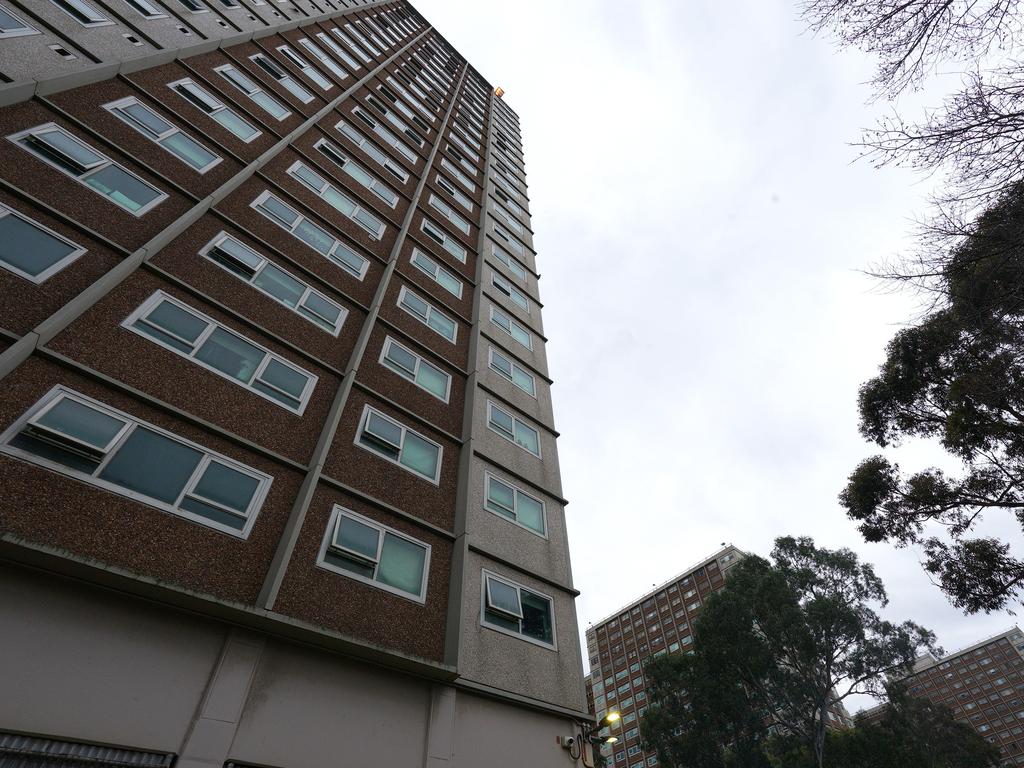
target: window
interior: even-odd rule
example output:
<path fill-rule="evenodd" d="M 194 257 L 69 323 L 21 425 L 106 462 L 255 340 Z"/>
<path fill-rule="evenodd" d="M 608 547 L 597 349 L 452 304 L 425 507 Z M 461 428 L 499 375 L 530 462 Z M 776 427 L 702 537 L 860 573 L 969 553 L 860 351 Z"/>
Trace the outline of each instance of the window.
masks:
<path fill-rule="evenodd" d="M 41 283 L 70 264 L 87 250 L 27 217 L 0 204 L 0 266 L 35 283 Z"/>
<path fill-rule="evenodd" d="M 456 343 L 458 327 L 456 323 L 427 302 L 409 290 L 406 286 L 402 286 L 398 298 L 398 306 L 450 342 Z"/>
<path fill-rule="evenodd" d="M 493 629 L 520 636 L 531 641 L 551 648 L 555 648 L 555 631 L 552 598 L 483 570 L 482 624 Z"/>
<path fill-rule="evenodd" d="M 180 4 L 193 13 L 205 13 L 210 11 L 207 9 L 200 0 L 179 0 Z"/>
<path fill-rule="evenodd" d="M 314 95 L 291 77 L 288 73 L 269 57 L 263 54 L 256 54 L 248 57 L 259 67 L 286 90 L 298 99 L 301 103 L 308 104 L 314 100 Z"/>
<path fill-rule="evenodd" d="M 357 253 L 309 219 L 295 212 L 292 208 L 268 191 L 260 194 L 250 205 L 275 223 L 288 231 L 294 236 L 360 280 L 364 278 L 369 265 L 369 260 Z"/>
<path fill-rule="evenodd" d="M 324 32 L 317 32 L 316 37 L 340 59 L 347 65 L 354 70 L 361 70 L 361 65 Z"/>
<path fill-rule="evenodd" d="M 393 134 L 381 125 L 368 113 L 357 106 L 353 110 L 353 114 L 369 127 L 373 132 L 387 144 L 392 147 L 415 166 L 419 158 L 418 154 L 406 145 Z"/>
<path fill-rule="evenodd" d="M 157 291 L 121 324 L 125 327 L 276 404 L 301 415 L 307 404 L 317 381 L 317 377 L 229 329 L 162 291 Z"/>
<path fill-rule="evenodd" d="M 318 561 L 318 565 L 392 593 L 409 598 L 421 603 L 425 602 L 431 549 L 430 545 L 340 506 L 334 506 Z"/>
<path fill-rule="evenodd" d="M 93 6 L 85 0 L 50 0 L 51 3 L 84 26 L 89 27 L 104 26 L 114 23 L 104 16 Z"/>
<path fill-rule="evenodd" d="M 447 403 L 450 391 L 451 377 L 439 368 L 390 337 L 386 337 L 379 362 L 441 400 Z"/>
<path fill-rule="evenodd" d="M 265 111 L 279 121 L 286 119 L 292 112 L 269 94 L 251 78 L 235 66 L 229 64 L 214 68 L 217 72 L 236 88 L 241 91 Z"/>
<path fill-rule="evenodd" d="M 347 23 L 343 25 L 346 31 L 362 45 L 368 51 L 375 56 L 379 55 L 381 52 L 374 48 L 362 33 L 351 24 Z"/>
<path fill-rule="evenodd" d="M 536 379 L 522 367 L 515 363 L 511 358 L 493 347 L 489 347 L 489 367 L 531 396 L 536 397 Z"/>
<path fill-rule="evenodd" d="M 326 68 L 340 79 L 343 80 L 348 77 L 348 73 L 343 69 L 327 54 L 318 46 L 308 38 L 300 38 L 298 42 L 315 58 Z"/>
<path fill-rule="evenodd" d="M 380 239 L 384 234 L 385 226 L 383 222 L 368 211 L 365 207 L 358 204 L 336 187 L 321 176 L 309 166 L 297 160 L 288 170 L 288 174 L 310 189 L 331 206 L 358 224 L 376 239 Z"/>
<path fill-rule="evenodd" d="M 475 162 L 480 163 L 480 156 L 469 147 L 458 135 L 453 132 L 449 135 L 450 140 L 456 144 L 465 154 Z"/>
<path fill-rule="evenodd" d="M 525 229 L 522 224 L 503 208 L 495 204 L 493 207 L 494 212 L 504 220 L 509 229 L 521 236 L 525 233 Z"/>
<path fill-rule="evenodd" d="M 527 277 L 527 271 L 525 266 L 505 252 L 492 242 L 492 253 L 495 258 L 509 269 L 516 277 L 525 282 Z"/>
<path fill-rule="evenodd" d="M 343 121 L 339 121 L 335 128 L 371 158 L 404 184 L 408 181 L 409 175 L 403 168 L 388 157 L 357 130 Z"/>
<path fill-rule="evenodd" d="M 524 346 L 532 350 L 532 337 L 529 331 L 524 327 L 510 318 L 507 314 L 492 305 L 490 314 L 491 316 L 491 322 Z"/>
<path fill-rule="evenodd" d="M 314 145 L 323 155 L 337 165 L 349 176 L 357 182 L 371 191 L 390 207 L 394 208 L 399 200 L 399 196 L 365 170 L 351 159 L 335 144 L 326 139 L 320 139 Z"/>
<path fill-rule="evenodd" d="M 356 437 L 356 444 L 399 466 L 438 485 L 439 481 L 443 447 L 369 406 L 365 406 Z"/>
<path fill-rule="evenodd" d="M 421 224 L 421 230 L 428 235 L 453 256 L 461 262 L 466 263 L 468 256 L 468 251 L 465 247 L 461 245 L 452 237 L 447 234 L 431 221 L 424 217 Z"/>
<path fill-rule="evenodd" d="M 470 193 L 475 193 L 475 184 L 446 158 L 442 156 L 441 161 L 441 166 L 462 184 Z"/>
<path fill-rule="evenodd" d="M 471 230 L 469 222 L 456 212 L 446 203 L 435 195 L 430 193 L 429 200 L 430 206 L 447 218 L 456 228 L 468 235 L 469 235 Z"/>
<path fill-rule="evenodd" d="M 23 21 L 11 11 L 4 7 L 0 7 L 0 38 L 16 37 L 39 34 L 38 30 Z"/>
<path fill-rule="evenodd" d="M 477 167 L 473 164 L 457 149 L 448 144 L 446 148 L 450 155 L 454 157 L 460 164 L 463 168 L 475 177 L 478 173 Z"/>
<path fill-rule="evenodd" d="M 418 249 L 413 248 L 410 262 L 444 288 L 458 298 L 462 298 L 463 282 Z"/>
<path fill-rule="evenodd" d="M 546 519 L 544 502 L 487 472 L 485 472 L 485 495 L 484 506 L 486 510 L 508 519 L 542 536 L 546 536 Z"/>
<path fill-rule="evenodd" d="M 530 309 L 530 302 L 526 294 L 516 288 L 505 278 L 496 272 L 492 274 L 492 285 L 499 291 L 511 300 L 515 304 L 529 314 Z"/>
<path fill-rule="evenodd" d="M 59 385 L 40 400 L 0 437 L 3 451 L 89 483 L 239 537 L 247 537 L 272 481 L 272 477 Z"/>
<path fill-rule="evenodd" d="M 372 58 L 365 53 L 347 34 L 337 27 L 333 27 L 330 31 L 343 42 L 365 62 L 371 62 Z"/>
<path fill-rule="evenodd" d="M 488 428 L 532 454 L 540 458 L 541 452 L 538 432 L 522 420 L 513 416 L 508 412 L 488 400 Z"/>
<path fill-rule="evenodd" d="M 136 216 L 141 216 L 166 199 L 167 195 L 76 138 L 67 131 L 53 123 L 47 123 L 8 137 L 12 141 L 50 165 L 58 169 Z"/>
<path fill-rule="evenodd" d="M 277 48 L 278 52 L 293 63 L 305 76 L 324 91 L 328 91 L 335 87 L 333 83 L 318 70 L 300 56 L 290 46 L 284 45 Z"/>
<path fill-rule="evenodd" d="M 134 97 L 129 97 L 103 105 L 106 109 L 143 135 L 150 139 L 200 173 L 204 173 L 220 162 L 221 158 L 201 145 L 178 128 Z"/>
<path fill-rule="evenodd" d="M 524 256 L 524 246 L 517 240 L 506 230 L 501 226 L 492 220 L 492 226 L 495 234 L 504 241 L 509 248 L 518 256 Z"/>
<path fill-rule="evenodd" d="M 426 142 L 422 136 L 411 128 L 393 112 L 372 95 L 366 95 L 366 102 L 378 112 L 390 123 L 418 146 L 423 147 Z"/>
<path fill-rule="evenodd" d="M 472 201 L 445 178 L 439 174 L 436 175 L 436 183 L 450 195 L 452 196 L 454 200 L 464 208 L 471 213 L 473 212 L 473 205 Z"/>
<path fill-rule="evenodd" d="M 386 80 L 390 87 L 401 94 L 407 101 L 415 106 L 421 113 L 421 114 L 432 122 L 436 122 L 436 117 L 406 88 L 389 75 Z M 387 94 L 383 88 L 379 86 L 382 93 Z M 429 126 L 423 124 L 429 131 Z M 410 81 L 410 87 L 414 87 Z"/>
<path fill-rule="evenodd" d="M 221 232 L 201 250 L 200 254 L 301 316 L 337 336 L 347 315 L 347 310 L 256 252 L 233 237 Z"/>
<path fill-rule="evenodd" d="M 209 116 L 242 141 L 248 143 L 257 138 L 261 132 L 230 109 L 222 102 L 205 89 L 199 86 L 190 79 L 186 79 L 170 83 L 169 87 Z"/>

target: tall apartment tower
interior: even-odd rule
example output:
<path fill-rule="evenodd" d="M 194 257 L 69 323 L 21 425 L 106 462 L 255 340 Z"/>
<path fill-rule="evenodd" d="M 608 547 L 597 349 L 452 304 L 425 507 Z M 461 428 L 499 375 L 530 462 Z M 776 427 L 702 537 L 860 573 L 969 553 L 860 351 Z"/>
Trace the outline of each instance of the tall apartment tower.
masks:
<path fill-rule="evenodd" d="M 583 675 L 518 119 L 489 83 L 406 2 L 337 0 L 0 0 L 0 681 L 0 760 L 28 766 L 336 768 L 340 766 L 567 767 L 580 763 L 560 743 L 586 718 Z"/>
<path fill-rule="evenodd" d="M 637 768 L 657 765 L 657 756 L 642 749 L 640 743 L 640 719 L 648 705 L 643 663 L 646 659 L 668 653 L 685 652 L 693 643 L 692 625 L 708 595 L 723 586 L 726 572 L 744 553 L 729 545 L 695 566 L 686 570 L 609 616 L 589 626 L 586 631 L 590 673 L 586 680 L 587 700 L 598 720 L 610 711 L 618 711 L 622 718 L 612 726 L 610 733 L 618 738 L 617 743 L 603 747 L 606 764 L 621 768 Z"/>
<path fill-rule="evenodd" d="M 1007 765 L 1024 765 L 1024 634 L 1017 626 L 1006 632 L 940 658 L 927 654 L 918 658 L 911 673 L 902 679 L 910 694 L 951 708 L 955 717 L 976 730 L 980 735 L 1000 749 Z M 883 704 L 860 713 L 860 717 L 870 720 L 880 717 L 887 705 Z"/>

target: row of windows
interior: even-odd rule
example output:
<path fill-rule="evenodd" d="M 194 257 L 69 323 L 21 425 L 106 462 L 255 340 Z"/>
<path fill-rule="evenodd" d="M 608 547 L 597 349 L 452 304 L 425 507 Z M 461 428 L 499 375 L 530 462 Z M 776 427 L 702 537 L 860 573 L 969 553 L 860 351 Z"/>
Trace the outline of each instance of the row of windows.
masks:
<path fill-rule="evenodd" d="M 1 436 L 2 451 L 233 535 L 247 538 L 274 479 L 269 475 L 60 385 L 56 386 Z M 425 601 L 431 545 L 341 507 L 335 507 L 319 556 L 320 565 L 420 602 Z M 554 620 L 551 598 L 496 574 L 485 572 L 485 597 L 481 617 L 485 624 L 547 645 L 554 646 Z M 544 535 L 544 503 L 488 472 L 485 505 L 488 510 Z M 398 437 L 389 431 L 398 423 L 367 407 L 363 428 L 387 441 L 398 439 L 414 464 L 425 459 L 424 446 L 412 446 L 409 433 Z"/>

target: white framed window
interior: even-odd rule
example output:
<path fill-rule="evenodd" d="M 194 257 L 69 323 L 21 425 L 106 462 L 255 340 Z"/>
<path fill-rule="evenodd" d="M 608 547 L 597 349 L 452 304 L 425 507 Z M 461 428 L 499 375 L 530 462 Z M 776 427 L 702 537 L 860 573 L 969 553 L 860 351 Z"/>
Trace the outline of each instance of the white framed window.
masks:
<path fill-rule="evenodd" d="M 103 107 L 134 129 L 154 142 L 201 174 L 206 172 L 220 162 L 221 158 L 133 96 L 102 105 Z"/>
<path fill-rule="evenodd" d="M 321 138 L 314 145 L 324 156 L 330 160 L 355 181 L 372 192 L 391 208 L 395 208 L 399 199 L 397 194 L 353 160 L 337 145 L 327 139 Z"/>
<path fill-rule="evenodd" d="M 423 104 L 419 99 L 427 97 L 421 90 L 410 81 L 408 89 L 388 74 L 386 80 L 390 86 L 401 94 L 410 103 L 420 110 L 421 114 L 432 122 L 436 122 L 436 116 L 428 109 Z M 418 92 L 419 98 L 410 93 L 410 88 L 414 89 Z"/>
<path fill-rule="evenodd" d="M 524 421 L 514 416 L 510 412 L 488 400 L 487 406 L 488 426 L 491 430 L 535 456 L 541 459 L 541 452 L 539 432 Z"/>
<path fill-rule="evenodd" d="M 446 148 L 448 153 L 458 161 L 460 165 L 474 177 L 475 177 L 479 174 L 477 167 L 464 156 L 461 151 L 447 143 Z"/>
<path fill-rule="evenodd" d="M 343 26 L 349 35 L 359 41 L 360 44 L 375 57 L 381 54 L 366 38 L 363 34 L 350 23 L 345 23 Z"/>
<path fill-rule="evenodd" d="M 492 179 L 517 201 L 522 199 L 520 192 L 512 184 L 502 177 L 498 175 L 493 175 Z"/>
<path fill-rule="evenodd" d="M 471 231 L 470 223 L 445 202 L 431 192 L 428 199 L 429 205 L 441 214 L 454 226 L 468 236 Z"/>
<path fill-rule="evenodd" d="M 492 272 L 492 284 L 497 290 L 508 298 L 516 305 L 528 314 L 530 311 L 530 301 L 526 294 L 515 287 L 503 276 L 496 272 Z"/>
<path fill-rule="evenodd" d="M 525 282 L 527 278 L 527 270 L 525 266 L 513 257 L 503 251 L 500 247 L 491 242 L 492 249 L 492 253 L 496 260 L 503 264 L 519 279 Z"/>
<path fill-rule="evenodd" d="M 502 226 L 492 219 L 492 228 L 496 236 L 500 238 L 510 250 L 518 256 L 522 257 L 525 253 L 524 246 L 517 240 L 506 230 Z"/>
<path fill-rule="evenodd" d="M 502 207 L 497 204 L 493 205 L 493 210 L 496 214 L 500 215 L 502 219 L 508 227 L 510 229 L 521 237 L 526 231 L 522 224 Z"/>
<path fill-rule="evenodd" d="M 159 290 L 123 321 L 122 326 L 248 390 L 294 413 L 302 414 L 317 383 L 318 377 L 220 324 L 181 301 Z"/>
<path fill-rule="evenodd" d="M 111 25 L 115 23 L 99 12 L 95 6 L 85 0 L 49 0 L 52 4 L 83 26 L 88 27 L 95 27 Z"/>
<path fill-rule="evenodd" d="M 524 368 L 516 363 L 510 356 L 503 353 L 493 347 L 489 347 L 489 367 L 532 397 L 536 397 L 536 378 Z"/>
<path fill-rule="evenodd" d="M 449 137 L 450 141 L 456 144 L 464 154 L 476 163 L 480 163 L 480 156 L 468 146 L 468 144 L 456 133 L 452 132 Z"/>
<path fill-rule="evenodd" d="M 180 4 L 193 13 L 206 13 L 210 10 L 199 0 L 178 0 Z"/>
<path fill-rule="evenodd" d="M 300 161 L 296 161 L 288 168 L 287 173 L 297 180 L 338 211 L 358 224 L 376 239 L 380 239 L 386 230 L 383 222 L 364 207 L 353 200 L 338 188 L 329 182 L 309 166 Z"/>
<path fill-rule="evenodd" d="M 39 34 L 39 31 L 25 22 L 11 10 L 5 7 L 0 7 L 0 39 L 5 38 L 24 36 Z"/>
<path fill-rule="evenodd" d="M 310 219 L 298 213 L 290 206 L 268 191 L 264 191 L 249 205 L 301 241 L 358 279 L 363 280 L 369 267 L 369 260 L 357 253 Z"/>
<path fill-rule="evenodd" d="M 136 216 L 142 216 L 168 197 L 168 195 L 83 142 L 64 129 L 52 122 L 43 124 L 7 137 L 13 142 L 43 161 Z"/>
<path fill-rule="evenodd" d="M 314 100 L 314 95 L 292 77 L 278 64 L 265 54 L 259 53 L 248 57 L 269 76 L 276 81 L 286 90 L 304 104 L 308 104 Z"/>
<path fill-rule="evenodd" d="M 250 77 L 234 65 L 227 64 L 215 68 L 214 70 L 274 118 L 279 121 L 285 120 L 292 112 L 268 93 Z"/>
<path fill-rule="evenodd" d="M 388 335 L 385 340 L 379 362 L 399 375 L 407 379 L 447 404 L 449 399 L 451 383 L 451 376 Z"/>
<path fill-rule="evenodd" d="M 273 477 L 58 384 L 46 394 L 0 436 L 0 451 L 240 538 L 247 538 L 273 481 Z"/>
<path fill-rule="evenodd" d="M 489 472 L 485 472 L 484 509 L 519 525 L 534 533 L 546 538 L 546 516 L 545 505 L 543 501 L 523 491 L 518 487 L 497 477 Z"/>
<path fill-rule="evenodd" d="M 376 34 L 370 26 L 367 19 L 355 19 L 351 24 L 345 24 L 348 29 L 356 29 L 363 35 L 362 39 L 370 38 L 381 52 L 388 50 L 390 46 Z"/>
<path fill-rule="evenodd" d="M 421 230 L 434 240 L 453 256 L 462 263 L 466 263 L 468 256 L 468 249 L 456 241 L 455 238 L 449 235 L 427 218 L 423 217 L 421 224 Z"/>
<path fill-rule="evenodd" d="M 166 14 L 149 0 L 125 0 L 125 2 L 145 18 L 150 19 L 166 18 Z"/>
<path fill-rule="evenodd" d="M 317 563 L 321 567 L 422 604 L 426 598 L 431 550 L 430 545 L 346 508 L 335 505 L 324 536 Z"/>
<path fill-rule="evenodd" d="M 552 649 L 556 648 L 555 623 L 552 598 L 492 572 L 482 570 L 481 621 L 482 625 Z"/>
<path fill-rule="evenodd" d="M 322 49 L 311 40 L 305 37 L 298 40 L 299 44 L 303 47 L 329 71 L 336 75 L 339 79 L 343 80 L 348 78 L 348 73 Z"/>
<path fill-rule="evenodd" d="M 461 138 L 467 142 L 479 152 L 483 150 L 481 143 L 474 139 L 463 125 L 457 123 L 453 123 L 453 127 L 458 129 L 461 135 Z"/>
<path fill-rule="evenodd" d="M 430 125 L 408 106 L 389 88 L 383 85 L 378 85 L 377 88 L 379 94 L 390 102 L 398 112 L 403 115 L 424 132 L 427 133 L 431 130 Z M 392 78 L 388 78 L 393 82 Z"/>
<path fill-rule="evenodd" d="M 262 132 L 225 105 L 222 101 L 190 79 L 183 79 L 168 84 L 170 88 L 245 143 L 255 140 Z"/>
<path fill-rule="evenodd" d="M 198 252 L 211 261 L 310 322 L 326 330 L 334 336 L 338 336 L 348 313 L 346 309 L 227 233 L 221 232 Z"/>
<path fill-rule="evenodd" d="M 318 40 L 354 71 L 358 70 L 362 68 L 360 64 L 340 46 L 324 32 L 317 32 L 316 36 Z"/>
<path fill-rule="evenodd" d="M 371 158 L 404 184 L 408 181 L 409 175 L 404 169 L 379 149 L 366 137 L 353 127 L 344 121 L 339 121 L 335 127 L 337 131 L 347 138 Z"/>
<path fill-rule="evenodd" d="M 509 315 L 492 305 L 490 311 L 491 322 L 525 347 L 532 350 L 532 336 L 526 328 L 512 319 Z"/>
<path fill-rule="evenodd" d="M 446 157 L 442 156 L 440 162 L 441 166 L 455 178 L 471 193 L 475 193 L 476 188 L 475 183 L 452 163 Z"/>
<path fill-rule="evenodd" d="M 0 204 L 0 266 L 38 285 L 70 264 L 86 252 L 85 248 L 20 213 Z"/>
<path fill-rule="evenodd" d="M 403 285 L 400 290 L 397 303 L 400 308 L 434 331 L 448 341 L 456 343 L 458 327 L 456 322 Z"/>
<path fill-rule="evenodd" d="M 332 27 L 330 31 L 337 37 L 364 62 L 368 63 L 372 61 L 372 57 L 368 55 L 343 31 L 337 27 Z"/>
<path fill-rule="evenodd" d="M 324 91 L 329 91 L 335 86 L 325 75 L 300 56 L 294 49 L 287 45 L 277 46 L 277 51 L 294 64 L 307 78 Z"/>
<path fill-rule="evenodd" d="M 376 119 L 360 107 L 353 108 L 353 114 L 369 127 L 373 132 L 387 144 L 393 148 L 415 166 L 418 163 L 419 155 L 378 122 Z"/>
<path fill-rule="evenodd" d="M 393 112 L 372 95 L 367 95 L 364 100 L 385 118 L 385 120 L 400 131 L 418 147 L 423 147 L 426 141 L 423 137 L 402 120 Z"/>
<path fill-rule="evenodd" d="M 429 481 L 438 486 L 444 447 L 368 405 L 364 409 L 356 435 L 355 444 Z"/>
<path fill-rule="evenodd" d="M 443 189 L 460 205 L 472 214 L 474 208 L 472 201 L 454 186 L 450 181 L 440 174 L 436 174 L 436 183 Z"/>
<path fill-rule="evenodd" d="M 416 267 L 448 291 L 458 298 L 462 298 L 463 282 L 431 258 L 417 248 L 413 248 L 409 262 Z"/>

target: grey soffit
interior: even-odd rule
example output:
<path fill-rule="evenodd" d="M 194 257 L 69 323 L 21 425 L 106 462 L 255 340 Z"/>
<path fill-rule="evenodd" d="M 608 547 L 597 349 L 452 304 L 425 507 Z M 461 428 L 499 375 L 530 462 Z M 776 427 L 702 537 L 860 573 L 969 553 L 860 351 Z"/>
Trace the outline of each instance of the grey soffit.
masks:
<path fill-rule="evenodd" d="M 109 766 L 120 768 L 168 768 L 173 761 L 173 754 L 139 751 L 57 740 L 0 732 L 0 768 L 99 768 Z"/>

